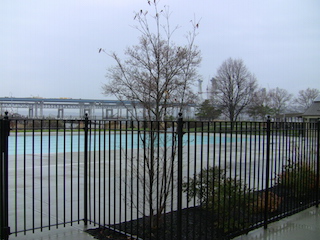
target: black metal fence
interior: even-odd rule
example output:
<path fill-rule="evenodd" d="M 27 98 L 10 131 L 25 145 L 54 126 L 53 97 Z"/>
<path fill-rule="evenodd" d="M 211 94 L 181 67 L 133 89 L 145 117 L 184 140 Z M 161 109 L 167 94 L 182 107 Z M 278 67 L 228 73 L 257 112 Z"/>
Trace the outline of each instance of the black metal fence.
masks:
<path fill-rule="evenodd" d="M 269 223 L 319 203 L 319 123 L 271 122 L 202 122 L 177 120 L 160 122 L 91 120 L 87 118 L 81 120 L 57 120 L 5 119 L 1 120 L 1 212 L 0 233 L 1 239 L 8 239 L 9 233 L 16 234 L 83 222 L 94 227 L 104 227 L 127 235 L 133 238 L 150 239 L 227 239 L 261 226 L 267 227 Z"/>

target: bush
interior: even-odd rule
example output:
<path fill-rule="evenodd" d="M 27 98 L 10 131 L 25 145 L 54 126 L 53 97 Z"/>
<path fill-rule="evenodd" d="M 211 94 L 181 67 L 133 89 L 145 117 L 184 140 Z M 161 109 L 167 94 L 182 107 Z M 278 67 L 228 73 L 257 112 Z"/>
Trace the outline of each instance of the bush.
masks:
<path fill-rule="evenodd" d="M 272 192 L 268 192 L 268 195 L 266 195 L 266 192 L 264 191 L 260 194 L 259 194 L 255 200 L 256 201 L 251 202 L 249 206 L 251 207 L 254 213 L 262 213 L 264 212 L 266 208 L 269 213 L 273 213 L 279 210 L 281 203 L 282 203 L 283 197 L 280 197 L 276 194 Z M 268 204 L 266 205 L 266 196 L 269 196 L 268 197 Z"/>
<path fill-rule="evenodd" d="M 300 198 L 306 197 L 316 190 L 316 182 L 317 176 L 314 167 L 310 163 L 303 161 L 293 162 L 289 160 L 287 164 L 283 166 L 283 171 L 277 175 L 277 184 L 278 184 L 289 189 L 293 197 Z"/>
<path fill-rule="evenodd" d="M 248 205 L 252 197 L 252 191 L 240 180 L 235 178 L 227 177 L 225 170 L 217 167 L 212 167 L 208 169 L 202 169 L 200 172 L 183 184 L 184 192 L 187 192 L 188 200 L 190 201 L 195 198 L 200 206 L 205 208 L 212 212 L 215 216 L 216 221 L 214 223 L 217 227 L 225 233 L 246 227 L 248 226 L 249 222 L 245 215 L 246 209 L 248 214 Z"/>

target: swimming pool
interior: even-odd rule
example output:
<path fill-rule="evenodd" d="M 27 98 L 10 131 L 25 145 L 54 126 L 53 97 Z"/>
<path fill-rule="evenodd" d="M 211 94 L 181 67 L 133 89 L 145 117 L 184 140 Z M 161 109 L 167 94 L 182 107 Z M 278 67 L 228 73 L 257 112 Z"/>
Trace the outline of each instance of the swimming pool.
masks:
<path fill-rule="evenodd" d="M 25 136 L 21 135 L 9 135 L 9 155 L 22 154 L 44 154 L 70 152 L 83 152 L 85 140 L 84 134 L 50 134 L 46 133 L 42 135 L 35 135 L 29 134 Z M 88 142 L 90 152 L 91 151 L 107 150 L 132 149 L 142 148 L 143 144 L 141 140 L 145 137 L 141 134 L 134 133 L 120 134 L 115 133 L 101 134 L 97 133 L 89 135 Z M 190 145 L 228 143 L 238 141 L 246 141 L 247 137 L 233 136 L 221 134 L 212 135 L 204 134 L 205 135 L 197 134 L 185 134 L 183 137 L 183 145 L 191 144 Z M 165 146 L 169 147 L 172 146 L 174 135 L 171 133 L 161 133 L 158 145 L 161 147 Z M 147 136 L 145 139 L 148 141 Z"/>

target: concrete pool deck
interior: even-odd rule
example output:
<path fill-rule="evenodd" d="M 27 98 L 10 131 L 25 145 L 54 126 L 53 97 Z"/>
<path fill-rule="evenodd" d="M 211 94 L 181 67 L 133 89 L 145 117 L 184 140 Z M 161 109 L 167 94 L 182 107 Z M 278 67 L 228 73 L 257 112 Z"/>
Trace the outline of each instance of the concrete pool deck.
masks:
<path fill-rule="evenodd" d="M 87 229 L 82 225 L 74 225 L 72 226 L 60 227 L 57 229 L 53 227 L 51 230 L 45 229 L 42 232 L 36 229 L 34 234 L 32 231 L 26 233 L 26 236 L 22 233 L 18 233 L 17 237 L 14 235 L 10 235 L 9 239 L 24 240 L 65 240 L 63 239 L 70 240 L 90 240 L 95 238 L 83 230 Z"/>
<path fill-rule="evenodd" d="M 269 224 L 267 229 L 261 228 L 252 231 L 245 235 L 240 236 L 233 239 L 234 240 L 302 240 L 300 239 L 309 240 L 315 240 L 320 239 L 320 208 L 312 207 L 301 212 L 288 217 L 276 222 Z"/>
<path fill-rule="evenodd" d="M 268 226 L 268 229 L 260 228 L 252 231 L 245 235 L 234 238 L 233 240 L 299 240 L 303 239 L 310 240 L 315 240 L 320 238 L 320 208 L 312 207 L 301 212 L 273 223 Z M 46 229 L 41 232 L 37 229 L 34 233 L 28 232 L 24 236 L 22 232 L 16 236 L 11 234 L 10 239 L 25 240 L 56 240 L 60 239 L 73 240 L 90 240 L 95 238 L 83 231 L 86 229 L 84 225 L 78 224 L 80 225 L 75 224 L 74 226 L 59 227 L 58 229 L 54 228 L 50 230 Z M 89 225 L 88 228 L 95 228 Z"/>

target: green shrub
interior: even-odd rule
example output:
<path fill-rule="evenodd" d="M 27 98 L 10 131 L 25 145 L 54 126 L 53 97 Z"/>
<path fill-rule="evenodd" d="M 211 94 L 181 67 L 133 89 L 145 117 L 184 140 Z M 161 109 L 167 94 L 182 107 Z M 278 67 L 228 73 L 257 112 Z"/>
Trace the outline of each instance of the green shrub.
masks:
<path fill-rule="evenodd" d="M 291 190 L 292 196 L 297 198 L 301 198 L 305 197 L 309 195 L 316 190 L 316 182 L 317 176 L 314 167 L 310 163 L 303 161 L 293 162 L 289 160 L 287 164 L 283 166 L 283 171 L 277 175 L 277 184 L 285 187 Z"/>
<path fill-rule="evenodd" d="M 183 183 L 184 192 L 187 192 L 188 200 L 190 201 L 195 198 L 200 206 L 212 212 L 215 216 L 216 221 L 213 223 L 225 233 L 246 227 L 248 226 L 248 220 L 245 215 L 249 210 L 248 206 L 252 197 L 252 191 L 240 180 L 235 178 L 227 177 L 225 170 L 217 167 L 210 167 L 212 168 L 202 170 L 187 182 Z"/>

